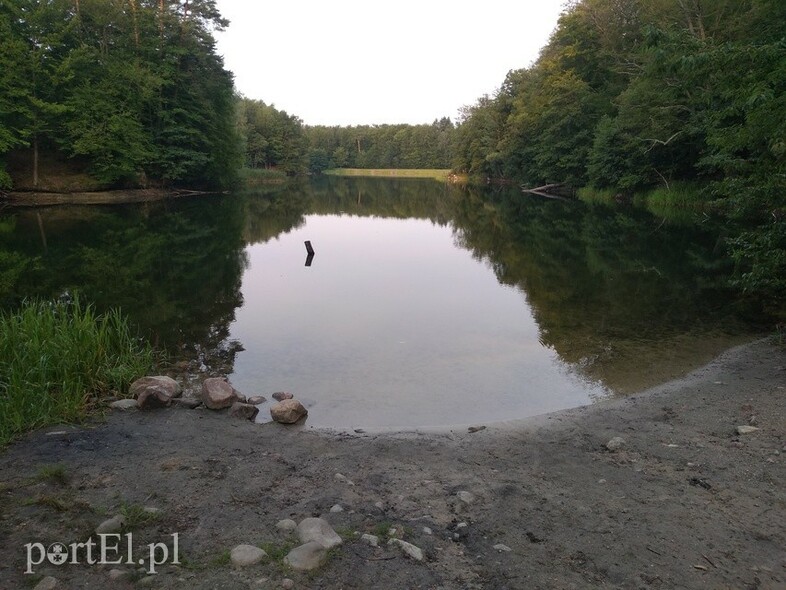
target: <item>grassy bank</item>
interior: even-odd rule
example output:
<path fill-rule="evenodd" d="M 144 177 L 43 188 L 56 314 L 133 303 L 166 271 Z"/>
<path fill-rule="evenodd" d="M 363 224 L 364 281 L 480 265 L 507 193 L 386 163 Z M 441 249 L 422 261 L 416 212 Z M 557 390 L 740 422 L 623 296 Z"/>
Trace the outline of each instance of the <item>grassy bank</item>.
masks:
<path fill-rule="evenodd" d="M 441 181 L 446 181 L 452 173 L 447 169 L 368 169 L 346 168 L 325 170 L 323 174 L 338 176 L 371 177 L 412 178 L 429 178 Z"/>
<path fill-rule="evenodd" d="M 239 172 L 239 179 L 242 186 L 252 186 L 260 184 L 282 183 L 286 181 L 287 176 L 284 171 L 276 169 L 254 168 L 242 168 Z"/>
<path fill-rule="evenodd" d="M 27 302 L 14 312 L 0 314 L 0 447 L 26 431 L 52 424 L 82 420 L 101 398 L 115 392 L 125 392 L 132 380 L 143 375 L 154 365 L 154 354 L 151 348 L 134 337 L 125 318 L 116 310 L 99 316 L 90 305 L 81 305 L 78 300 L 72 303 Z"/>
<path fill-rule="evenodd" d="M 670 219 L 680 219 L 686 216 L 701 212 L 707 209 L 707 202 L 702 189 L 698 186 L 688 183 L 673 183 L 668 187 L 660 187 L 632 194 L 613 189 L 598 189 L 591 187 L 585 187 L 578 190 L 577 195 L 579 199 L 587 203 L 606 204 L 618 204 L 622 202 L 630 202 L 649 211 L 658 216 Z"/>

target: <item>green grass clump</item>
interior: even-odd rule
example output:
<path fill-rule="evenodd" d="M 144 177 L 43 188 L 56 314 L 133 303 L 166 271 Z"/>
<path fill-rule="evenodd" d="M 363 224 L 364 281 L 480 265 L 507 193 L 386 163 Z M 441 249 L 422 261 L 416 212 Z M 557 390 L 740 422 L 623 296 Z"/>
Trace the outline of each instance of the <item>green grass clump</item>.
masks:
<path fill-rule="evenodd" d="M 585 203 L 594 204 L 602 204 L 607 205 L 614 204 L 616 195 L 620 193 L 620 191 L 612 188 L 600 189 L 588 186 L 577 189 L 577 198 Z"/>
<path fill-rule="evenodd" d="M 450 175 L 451 170 L 443 169 L 367 169 L 340 168 L 336 169 L 326 170 L 323 173 L 327 175 L 342 176 L 367 177 L 415 178 L 429 178 L 442 181 L 446 181 Z"/>
<path fill-rule="evenodd" d="M 279 183 L 286 181 L 287 175 L 285 171 L 277 169 L 253 168 L 242 168 L 239 173 L 241 185 L 248 187 L 260 184 Z"/>
<path fill-rule="evenodd" d="M 99 316 L 91 305 L 81 305 L 78 299 L 72 302 L 57 302 L 29 301 L 13 312 L 0 313 L 0 447 L 26 431 L 52 424 L 83 420 L 102 397 L 114 392 L 125 392 L 132 380 L 145 374 L 154 364 L 154 353 L 151 347 L 133 336 L 127 321 L 116 309 Z"/>

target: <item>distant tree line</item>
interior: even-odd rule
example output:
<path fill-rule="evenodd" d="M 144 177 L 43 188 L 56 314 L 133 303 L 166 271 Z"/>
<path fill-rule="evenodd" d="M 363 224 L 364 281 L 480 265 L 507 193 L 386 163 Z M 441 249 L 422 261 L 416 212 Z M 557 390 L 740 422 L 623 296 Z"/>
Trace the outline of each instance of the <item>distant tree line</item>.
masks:
<path fill-rule="evenodd" d="M 677 183 L 695 183 L 705 208 L 730 218 L 759 223 L 756 229 L 739 234 L 729 243 L 740 267 L 738 279 L 740 286 L 786 296 L 786 1 L 777 0 L 577 0 L 566 8 L 546 47 L 531 67 L 510 72 L 494 96 L 484 96 L 463 111 L 457 132 L 454 166 L 475 176 L 510 179 L 532 186 L 561 182 L 571 187 L 590 187 L 625 194 L 657 186 L 670 190 Z"/>
<path fill-rule="evenodd" d="M 452 166 L 455 126 L 449 118 L 436 119 L 432 124 L 365 125 L 344 127 L 338 126 L 307 126 L 298 118 L 261 101 L 240 97 L 238 103 L 238 124 L 244 144 L 245 165 L 250 168 L 274 168 L 282 170 L 291 175 L 308 172 L 315 173 L 334 168 L 367 168 L 446 169 Z"/>
<path fill-rule="evenodd" d="M 30 163 L 33 187 L 37 182 L 39 152 L 43 151 L 84 163 L 90 175 L 107 186 L 156 184 L 202 186 L 224 185 L 231 180 L 241 161 L 234 117 L 235 102 L 232 79 L 216 52 L 212 32 L 225 26 L 213 0 L 16 0 L 0 2 L 0 187 L 9 188 L 11 180 L 5 166 L 10 155 L 23 153 Z"/>

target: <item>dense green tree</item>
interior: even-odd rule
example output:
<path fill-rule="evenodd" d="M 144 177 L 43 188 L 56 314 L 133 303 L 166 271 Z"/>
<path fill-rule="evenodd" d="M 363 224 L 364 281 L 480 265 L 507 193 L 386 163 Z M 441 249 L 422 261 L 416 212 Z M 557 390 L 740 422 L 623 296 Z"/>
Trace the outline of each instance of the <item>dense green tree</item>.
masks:
<path fill-rule="evenodd" d="M 216 53 L 212 31 L 228 24 L 218 14 L 214 0 L 20 0 L 16 2 L 0 2 L 0 44 L 2 48 L 0 83 L 0 157 L 26 146 L 30 150 L 33 187 L 36 183 L 39 147 L 87 162 L 89 171 L 106 186 L 145 183 L 210 185 L 230 183 L 238 163 L 238 143 L 234 126 L 234 100 L 231 76 Z M 9 185 L 7 175 L 1 175 L 0 180 Z"/>

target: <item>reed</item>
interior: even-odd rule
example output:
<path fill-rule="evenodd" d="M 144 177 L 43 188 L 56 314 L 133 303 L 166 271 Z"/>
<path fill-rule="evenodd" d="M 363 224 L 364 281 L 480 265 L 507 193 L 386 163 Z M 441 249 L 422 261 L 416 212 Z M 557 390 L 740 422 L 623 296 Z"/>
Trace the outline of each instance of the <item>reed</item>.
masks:
<path fill-rule="evenodd" d="M 52 424 L 84 420 L 104 396 L 125 394 L 132 380 L 144 374 L 154 366 L 155 354 L 152 348 L 134 335 L 125 317 L 117 309 L 98 315 L 92 305 L 84 305 L 76 298 L 69 302 L 27 301 L 14 311 L 0 313 L 0 445 L 6 444 L 26 431 Z"/>

